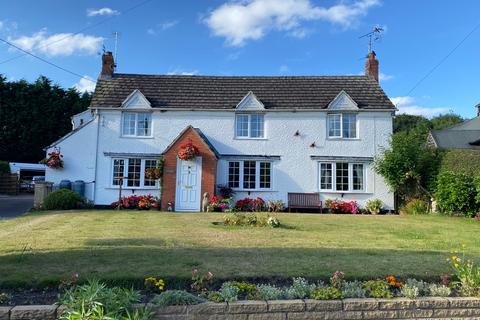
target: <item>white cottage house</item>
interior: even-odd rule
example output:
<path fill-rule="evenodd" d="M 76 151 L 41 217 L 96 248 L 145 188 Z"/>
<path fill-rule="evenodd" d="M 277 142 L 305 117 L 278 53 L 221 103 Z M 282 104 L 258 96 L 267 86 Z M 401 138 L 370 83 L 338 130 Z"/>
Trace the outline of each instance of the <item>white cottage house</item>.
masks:
<path fill-rule="evenodd" d="M 160 191 L 156 182 L 145 177 L 145 169 L 155 166 L 157 160 L 162 157 L 165 163 L 162 202 L 163 210 L 171 201 L 176 211 L 200 211 L 203 192 L 214 193 L 217 185 L 227 185 L 235 189 L 235 198 L 256 197 L 286 201 L 289 192 L 319 193 L 322 199 L 356 200 L 363 207 L 368 199 L 379 198 L 387 209 L 393 209 L 394 198 L 382 177 L 374 172 L 372 161 L 382 147 L 387 146 L 392 130 L 392 117 L 396 109 L 378 84 L 378 62 L 373 51 L 368 56 L 365 76 L 196 76 L 115 74 L 112 53 L 107 52 L 102 56 L 103 67 L 88 111 L 74 118 L 74 130 L 48 147 L 48 151 L 59 150 L 64 156 L 64 169 L 47 169 L 45 180 L 58 183 L 63 179 L 86 181 L 86 197 L 98 205 L 108 205 L 117 200 L 121 182 L 124 196 L 132 194 L 146 194 L 159 195 Z M 190 140 L 199 148 L 200 154 L 194 161 L 181 161 L 177 156 L 180 145 Z"/>

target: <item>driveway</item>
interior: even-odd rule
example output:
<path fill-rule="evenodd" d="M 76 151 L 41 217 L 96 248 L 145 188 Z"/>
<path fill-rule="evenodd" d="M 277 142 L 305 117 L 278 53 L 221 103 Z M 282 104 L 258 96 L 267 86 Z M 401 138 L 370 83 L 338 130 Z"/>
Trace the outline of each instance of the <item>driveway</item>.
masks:
<path fill-rule="evenodd" d="M 0 219 L 4 218 L 8 218 L 15 217 L 21 215 L 33 207 L 33 194 L 24 194 L 16 196 L 4 195 L 0 195 Z"/>

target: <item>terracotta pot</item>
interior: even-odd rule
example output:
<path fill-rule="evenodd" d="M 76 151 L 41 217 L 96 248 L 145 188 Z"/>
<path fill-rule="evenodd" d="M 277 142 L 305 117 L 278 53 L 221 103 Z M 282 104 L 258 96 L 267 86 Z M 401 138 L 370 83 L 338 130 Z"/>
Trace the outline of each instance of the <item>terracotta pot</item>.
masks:
<path fill-rule="evenodd" d="M 402 216 L 407 216 L 408 215 L 406 211 L 400 210 L 399 211 L 399 215 Z"/>

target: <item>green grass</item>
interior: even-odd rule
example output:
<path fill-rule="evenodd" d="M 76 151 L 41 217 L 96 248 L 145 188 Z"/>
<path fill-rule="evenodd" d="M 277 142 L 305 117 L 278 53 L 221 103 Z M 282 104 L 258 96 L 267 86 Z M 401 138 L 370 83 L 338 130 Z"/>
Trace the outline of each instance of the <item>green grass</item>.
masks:
<path fill-rule="evenodd" d="M 153 211 L 63 211 L 61 212 L 35 213 L 9 220 L 0 221 L 0 285 L 31 285 L 58 280 L 73 272 L 79 272 L 82 278 L 95 277 L 119 283 L 123 281 L 139 281 L 148 276 L 160 276 L 171 280 L 188 279 L 193 268 L 197 268 L 203 272 L 210 271 L 218 278 L 288 278 L 294 276 L 302 276 L 313 279 L 326 279 L 336 270 L 343 270 L 349 278 L 372 278 L 392 274 L 404 277 L 432 278 L 449 271 L 445 259 L 450 251 L 465 244 L 469 255 L 480 258 L 480 223 L 473 220 L 435 216 L 371 216 L 292 214 L 279 214 L 279 219 L 290 228 L 278 228 L 226 227 L 211 223 L 221 220 L 222 214 L 184 213 L 164 213 Z"/>

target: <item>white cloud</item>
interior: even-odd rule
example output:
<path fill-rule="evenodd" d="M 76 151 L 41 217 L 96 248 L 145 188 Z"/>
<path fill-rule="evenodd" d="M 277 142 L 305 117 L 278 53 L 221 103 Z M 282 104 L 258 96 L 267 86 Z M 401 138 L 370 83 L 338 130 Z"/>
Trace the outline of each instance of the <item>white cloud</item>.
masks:
<path fill-rule="evenodd" d="M 389 98 L 392 102 L 399 110 L 396 114 L 403 114 L 418 115 L 426 117 L 431 118 L 437 115 L 442 114 L 448 113 L 450 111 L 448 108 L 436 107 L 427 107 L 419 106 L 416 101 L 414 97 L 408 96 L 402 96 L 398 97 Z"/>
<path fill-rule="evenodd" d="M 180 22 L 177 20 L 168 20 L 156 25 L 156 27 L 147 29 L 147 33 L 151 35 L 155 35 L 159 32 L 156 31 L 165 31 L 175 26 Z"/>
<path fill-rule="evenodd" d="M 168 72 L 167 75 L 196 75 L 200 72 L 198 70 L 186 71 L 178 69 L 175 69 L 175 70 Z"/>
<path fill-rule="evenodd" d="M 382 81 L 387 81 L 393 79 L 394 77 L 393 75 L 389 75 L 381 72 L 379 74 L 379 80 Z"/>
<path fill-rule="evenodd" d="M 327 8 L 313 5 L 310 0 L 238 0 L 224 4 L 212 11 L 204 21 L 211 30 L 215 36 L 224 37 L 229 45 L 238 46 L 244 45 L 247 40 L 258 40 L 271 30 L 286 31 L 290 34 L 305 36 L 306 32 L 301 26 L 301 21 L 316 20 L 326 21 L 347 28 L 355 25 L 360 17 L 365 16 L 370 8 L 379 4 L 381 0 L 357 0 L 348 4 L 343 1 L 336 5 Z"/>
<path fill-rule="evenodd" d="M 285 65 L 281 65 L 279 68 L 279 73 L 284 74 L 288 73 L 290 70 L 289 66 Z"/>
<path fill-rule="evenodd" d="M 87 15 L 88 17 L 101 16 L 106 16 L 119 15 L 120 13 L 119 11 L 106 7 L 102 8 L 96 9 L 87 9 Z"/>
<path fill-rule="evenodd" d="M 88 92 L 93 92 L 95 88 L 95 84 L 94 79 L 88 76 L 84 76 L 84 78 L 81 78 L 79 82 L 74 85 L 74 86 L 78 91 L 83 93 L 83 92 L 87 91 Z M 89 79 L 91 80 L 86 80 Z"/>
<path fill-rule="evenodd" d="M 30 52 L 39 52 L 51 56 L 69 56 L 75 54 L 83 54 L 92 55 L 97 53 L 101 48 L 101 46 L 104 38 L 81 34 L 60 33 L 49 35 L 48 36 L 46 30 L 42 30 L 30 36 L 22 36 L 14 39 L 9 38 L 10 41 L 21 48 Z"/>

